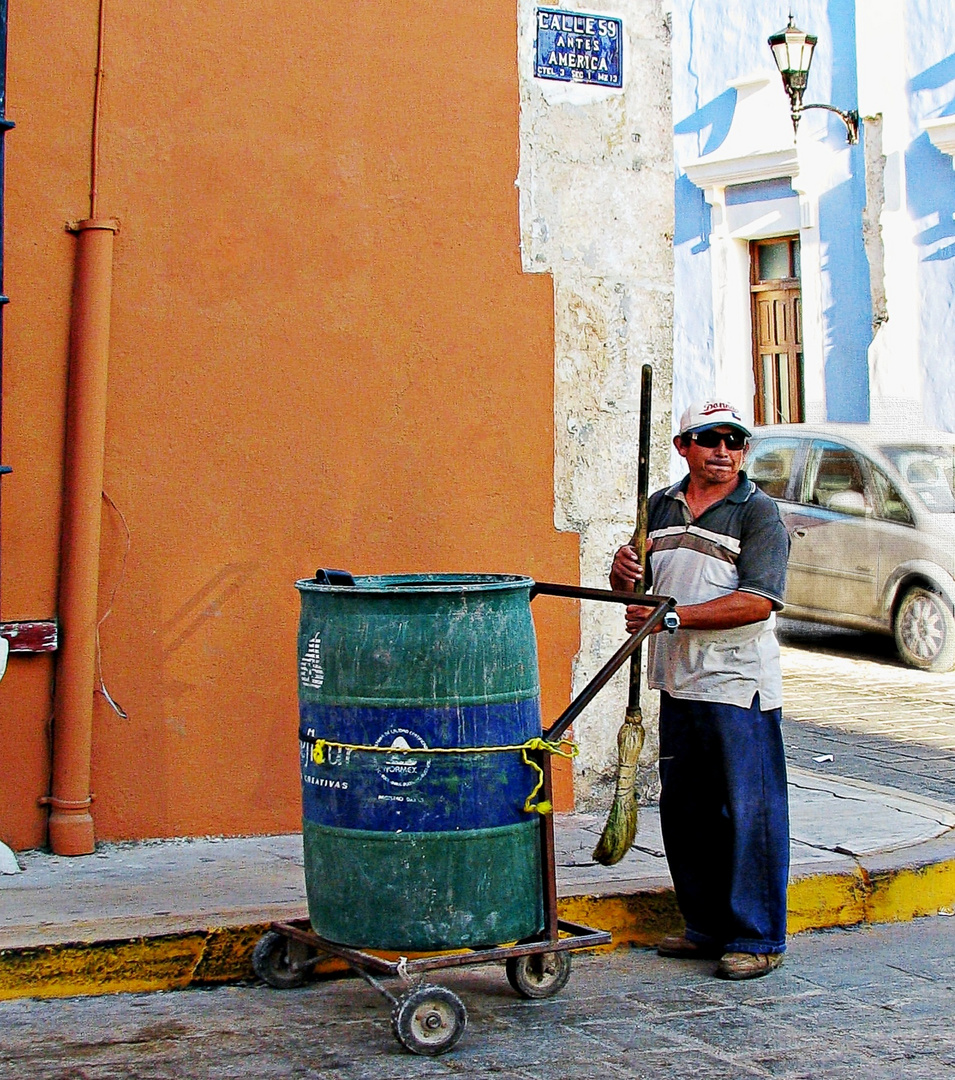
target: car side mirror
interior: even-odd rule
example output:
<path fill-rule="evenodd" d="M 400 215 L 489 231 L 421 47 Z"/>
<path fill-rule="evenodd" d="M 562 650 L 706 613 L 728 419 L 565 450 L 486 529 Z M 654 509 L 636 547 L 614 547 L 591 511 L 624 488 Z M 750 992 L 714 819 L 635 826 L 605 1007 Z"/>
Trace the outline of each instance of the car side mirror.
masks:
<path fill-rule="evenodd" d="M 833 511 L 853 516 L 865 517 L 868 513 L 864 495 L 857 491 L 848 490 L 834 494 L 828 502 L 827 508 Z"/>

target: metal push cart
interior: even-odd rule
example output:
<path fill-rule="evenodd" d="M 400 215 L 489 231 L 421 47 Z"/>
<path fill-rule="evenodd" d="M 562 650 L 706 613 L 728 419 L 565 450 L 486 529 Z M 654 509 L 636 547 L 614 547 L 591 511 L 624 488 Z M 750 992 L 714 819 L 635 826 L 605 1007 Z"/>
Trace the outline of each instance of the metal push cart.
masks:
<path fill-rule="evenodd" d="M 457 1043 L 467 1024 L 466 1008 L 458 996 L 447 988 L 427 982 L 421 977 L 433 970 L 504 961 L 507 979 L 517 993 L 528 999 L 543 999 L 557 993 L 570 978 L 570 952 L 611 943 L 611 933 L 564 921 L 558 917 L 553 814 L 543 814 L 540 831 L 541 894 L 544 919 L 541 932 L 514 944 L 469 948 L 460 951 L 391 960 L 366 950 L 339 944 L 315 934 L 308 919 L 274 923 L 255 946 L 252 961 L 256 975 L 273 988 L 286 989 L 302 985 L 314 967 L 330 957 L 340 959 L 390 1002 L 393 1031 L 400 1044 L 414 1053 L 434 1056 L 448 1051 Z M 640 602 L 653 609 L 644 626 L 627 640 L 543 735 L 547 742 L 556 742 L 675 605 L 673 598 L 645 595 Z M 636 599 L 632 593 L 535 582 L 529 596 L 545 595 L 628 604 Z M 543 800 L 552 801 L 551 755 L 542 749 L 532 753 L 543 774 Z M 402 986 L 395 994 L 382 983 L 383 978 L 397 978 Z"/>

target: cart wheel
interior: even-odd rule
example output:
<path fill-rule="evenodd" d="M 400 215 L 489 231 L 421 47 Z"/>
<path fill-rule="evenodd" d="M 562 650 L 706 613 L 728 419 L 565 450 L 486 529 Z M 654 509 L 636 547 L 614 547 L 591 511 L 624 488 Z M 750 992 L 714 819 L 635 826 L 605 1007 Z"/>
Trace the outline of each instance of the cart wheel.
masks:
<path fill-rule="evenodd" d="M 571 958 L 569 950 L 546 953 L 539 953 L 509 958 L 506 962 L 505 968 L 508 981 L 517 993 L 529 999 L 542 999 L 552 996 L 561 990 L 569 980 L 571 971 Z"/>
<path fill-rule="evenodd" d="M 275 931 L 269 931 L 262 936 L 255 946 L 252 955 L 252 965 L 256 975 L 270 986 L 277 989 L 289 989 L 301 986 L 306 982 L 306 971 L 293 969 L 290 954 L 290 939 Z"/>
<path fill-rule="evenodd" d="M 454 993 L 443 987 L 435 985 L 423 985 L 409 991 L 399 998 L 392 1011 L 392 1025 L 397 1039 L 405 1048 L 419 1055 L 434 1056 L 447 1052 L 458 1042 L 467 1025 L 467 1014 L 463 1003 Z"/>

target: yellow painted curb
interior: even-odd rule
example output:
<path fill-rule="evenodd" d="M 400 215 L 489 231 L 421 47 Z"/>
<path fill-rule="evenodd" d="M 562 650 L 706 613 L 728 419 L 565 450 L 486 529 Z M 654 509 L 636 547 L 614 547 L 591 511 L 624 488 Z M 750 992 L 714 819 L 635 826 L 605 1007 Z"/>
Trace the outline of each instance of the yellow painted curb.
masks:
<path fill-rule="evenodd" d="M 938 914 L 942 910 L 950 911 L 955 903 L 955 860 L 920 866 L 912 866 L 883 871 L 873 870 L 869 872 L 870 890 L 867 906 L 867 922 L 899 922 L 922 916 Z"/>
<path fill-rule="evenodd" d="M 815 875 L 797 878 L 789 883 L 787 931 L 790 935 L 809 930 L 855 925 L 866 920 L 866 904 L 867 884 L 865 875 L 857 867 L 854 872 Z"/>
<path fill-rule="evenodd" d="M 559 916 L 564 920 L 612 932 L 613 944 L 599 947 L 600 952 L 623 946 L 653 946 L 667 933 L 683 923 L 672 889 L 656 889 L 624 895 L 570 897 L 561 899 L 558 905 Z"/>
<path fill-rule="evenodd" d="M 0 950 L 0 1000 L 28 997 L 46 998 L 179 989 L 187 986 L 233 982 L 254 978 L 251 962 L 252 949 L 269 925 L 259 924 L 129 940 Z M 874 867 L 796 878 L 789 887 L 788 933 L 793 934 L 809 930 L 870 923 L 903 921 L 955 907 L 955 858 L 920 866 Z M 682 923 L 672 889 L 654 889 L 623 895 L 567 897 L 559 901 L 560 918 L 612 932 L 614 941 L 600 951 L 625 946 L 651 946 Z M 347 970 L 342 961 L 328 960 L 315 969 L 318 974 L 328 975 Z"/>
<path fill-rule="evenodd" d="M 122 941 L 56 945 L 0 951 L 0 1000 L 27 997 L 45 998 L 178 989 L 192 984 L 234 981 L 252 976 L 251 953 L 257 940 L 269 928 L 264 925 L 241 927 Z"/>
<path fill-rule="evenodd" d="M 930 863 L 881 867 L 860 865 L 852 872 L 816 875 L 797 879 L 789 885 L 788 933 L 793 934 L 808 930 L 872 923 L 901 922 L 950 910 L 955 906 L 955 859 L 945 859 Z"/>
<path fill-rule="evenodd" d="M 119 992 L 134 992 L 181 988 L 189 984 L 203 951 L 204 934 L 190 934 L 173 937 L 106 943 L 52 946 L 0 952 L 0 999 L 23 997 L 58 997 Z"/>

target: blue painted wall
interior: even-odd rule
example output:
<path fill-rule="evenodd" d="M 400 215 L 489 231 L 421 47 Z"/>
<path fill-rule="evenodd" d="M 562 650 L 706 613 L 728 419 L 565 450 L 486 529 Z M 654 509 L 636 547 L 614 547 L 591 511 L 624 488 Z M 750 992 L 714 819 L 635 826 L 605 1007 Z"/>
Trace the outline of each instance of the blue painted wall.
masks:
<path fill-rule="evenodd" d="M 908 0 L 906 9 L 908 90 L 912 138 L 905 156 L 908 207 L 916 229 L 915 241 L 918 251 L 920 319 L 920 348 L 925 382 L 924 395 L 926 419 L 931 426 L 955 432 L 955 174 L 952 157 L 937 150 L 920 128 L 922 120 L 955 114 L 955 7 L 928 0 Z"/>
<path fill-rule="evenodd" d="M 678 169 L 675 179 L 674 254 L 674 341 L 673 396 L 678 412 L 689 402 L 710 392 L 713 380 L 713 319 L 709 253 L 710 211 L 701 191 Z M 715 83 L 709 76 L 708 63 L 701 64 L 697 54 L 697 41 L 714 33 L 713 12 L 695 0 L 677 0 L 672 15 L 673 111 L 677 152 L 697 157 L 718 147 L 729 130 L 735 104 L 735 92 L 724 87 L 714 90 Z"/>
<path fill-rule="evenodd" d="M 904 0 L 905 50 L 909 139 L 905 154 L 905 206 L 912 220 L 917 259 L 919 341 L 910 354 L 892 359 L 901 365 L 921 362 L 925 419 L 930 426 L 955 431 L 955 172 L 952 157 L 937 150 L 922 129 L 924 120 L 955 115 L 955 4 L 926 0 Z M 675 0 L 673 11 L 673 98 L 675 147 L 678 162 L 716 150 L 729 131 L 736 101 L 728 82 L 752 72 L 771 69 L 766 37 L 785 24 L 790 4 L 740 0 L 727 20 L 724 0 Z M 869 272 L 861 231 L 865 194 L 863 147 L 849 150 L 849 167 L 820 196 L 818 228 L 821 243 L 826 411 L 831 420 L 864 421 L 868 415 L 869 391 L 866 352 L 872 338 Z M 675 295 L 674 394 L 677 405 L 709 389 L 714 379 L 712 294 L 709 207 L 678 166 L 675 181 Z M 822 101 L 847 109 L 857 107 L 855 22 L 857 5 L 853 0 L 795 0 L 791 7 L 797 24 L 819 36 L 806 101 Z M 800 138 L 824 141 L 834 154 L 845 153 L 845 132 L 839 119 L 817 111 L 803 118 Z"/>
<path fill-rule="evenodd" d="M 740 0 L 728 20 L 724 0 L 676 0 L 673 11 L 673 112 L 677 162 L 716 150 L 729 130 L 736 102 L 729 81 L 773 66 L 766 38 L 785 25 L 790 5 Z M 823 267 L 825 387 L 828 419 L 844 421 L 866 421 L 869 413 L 867 349 L 872 335 L 868 264 L 862 242 L 862 213 L 865 201 L 864 161 L 861 145 L 850 150 L 849 175 L 824 192 L 819 203 L 819 229 Z M 709 242 L 710 217 L 701 193 L 677 167 L 675 186 L 675 295 L 674 398 L 677 405 L 710 389 L 714 378 L 712 288 Z M 844 109 L 856 108 L 855 0 L 799 0 L 791 5 L 796 23 L 819 37 L 805 100 L 832 103 Z M 837 117 L 820 111 L 807 114 L 801 125 L 800 138 L 824 139 L 834 152 L 846 152 L 845 128 Z"/>
<path fill-rule="evenodd" d="M 872 315 L 868 262 L 862 240 L 862 215 L 866 200 L 864 154 L 861 143 L 848 151 L 851 158 L 849 179 L 831 189 L 820 198 L 819 227 L 825 262 L 823 271 L 829 302 L 825 307 L 825 377 L 827 417 L 834 421 L 859 422 L 869 420 L 869 387 L 867 350 L 872 338 Z M 825 18 L 817 22 L 817 12 L 812 12 L 803 26 L 811 25 L 819 38 L 805 101 L 831 103 L 846 111 L 858 106 L 855 36 L 855 0 L 830 0 L 825 6 Z M 826 142 L 835 152 L 846 151 L 846 130 L 839 117 L 819 111 L 829 127 Z"/>

